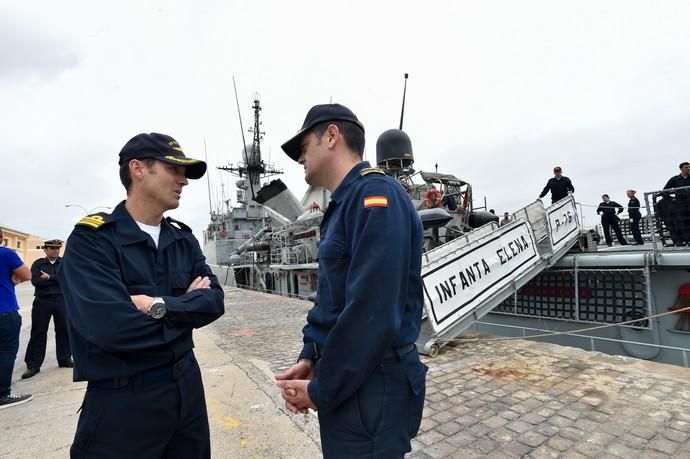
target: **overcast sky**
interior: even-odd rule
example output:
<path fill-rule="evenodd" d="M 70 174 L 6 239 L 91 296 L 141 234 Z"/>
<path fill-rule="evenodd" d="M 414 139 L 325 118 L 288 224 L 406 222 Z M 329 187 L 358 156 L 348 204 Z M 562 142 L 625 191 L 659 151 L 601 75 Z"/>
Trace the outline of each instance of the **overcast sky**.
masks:
<path fill-rule="evenodd" d="M 641 192 L 660 189 L 690 155 L 690 2 L 684 1 L 389 1 L 306 2 L 266 1 L 43 1 L 21 2 L 0 0 L 0 148 L 2 152 L 0 224 L 50 238 L 66 238 L 83 211 L 77 207 L 113 206 L 125 196 L 117 175 L 117 154 L 126 141 L 139 132 L 164 132 L 176 138 L 189 156 L 203 158 L 203 143 L 206 138 L 214 202 L 221 194 L 221 181 L 227 197 L 234 197 L 234 179 L 214 167 L 239 160 L 242 142 L 232 82 L 235 75 L 245 129 L 251 124 L 251 93 L 260 92 L 263 107 L 264 157 L 286 172 L 283 179 L 299 199 L 306 188 L 302 170 L 282 153 L 279 145 L 298 130 L 310 106 L 332 100 L 349 106 L 367 126 L 367 157 L 375 162 L 375 142 L 381 132 L 398 124 L 404 73 L 410 73 L 404 129 L 412 139 L 417 169 L 451 173 L 472 183 L 478 206 L 484 195 L 496 212 L 513 211 L 534 200 L 557 164 L 576 186 L 575 197 L 584 204 L 597 205 L 603 192 L 625 205 L 625 189 L 632 187 Z M 168 213 L 193 227 L 198 238 L 207 223 L 209 206 L 206 180 L 194 181 L 184 190 L 181 207 Z M 585 211 L 585 226 L 597 222 L 593 210 Z"/>

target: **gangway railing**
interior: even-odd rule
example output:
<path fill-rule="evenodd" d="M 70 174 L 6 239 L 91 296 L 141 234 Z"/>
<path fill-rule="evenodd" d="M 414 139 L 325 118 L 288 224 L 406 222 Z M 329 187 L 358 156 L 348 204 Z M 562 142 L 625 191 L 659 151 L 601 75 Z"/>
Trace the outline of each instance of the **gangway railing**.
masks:
<path fill-rule="evenodd" d="M 423 254 L 422 276 L 424 287 L 426 317 L 417 343 L 420 351 L 434 357 L 445 343 L 456 337 L 506 299 L 539 273 L 553 265 L 577 243 L 582 228 L 573 196 L 569 196 L 545 209 L 541 201 L 537 201 L 516 212 L 512 222 L 502 227 L 490 223 Z"/>

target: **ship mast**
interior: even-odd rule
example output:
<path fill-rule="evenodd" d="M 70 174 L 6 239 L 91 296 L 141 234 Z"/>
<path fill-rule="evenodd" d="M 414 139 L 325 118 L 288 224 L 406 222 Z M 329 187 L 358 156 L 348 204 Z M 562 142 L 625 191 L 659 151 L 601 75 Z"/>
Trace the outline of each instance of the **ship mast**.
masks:
<path fill-rule="evenodd" d="M 254 125 L 247 130 L 253 134 L 251 146 L 245 143 L 243 151 L 243 160 L 235 165 L 231 164 L 217 168 L 226 171 L 241 178 L 246 178 L 248 182 L 244 188 L 250 193 L 244 203 L 254 200 L 261 187 L 261 180 L 275 175 L 282 174 L 282 170 L 276 169 L 272 164 L 267 164 L 262 160 L 261 153 L 261 142 L 265 134 L 261 129 L 260 113 L 262 109 L 260 103 L 260 97 L 258 93 L 254 93 L 252 106 L 254 117 Z M 242 122 L 240 116 L 240 125 L 242 130 Z M 244 133 L 242 136 L 244 142 Z"/>

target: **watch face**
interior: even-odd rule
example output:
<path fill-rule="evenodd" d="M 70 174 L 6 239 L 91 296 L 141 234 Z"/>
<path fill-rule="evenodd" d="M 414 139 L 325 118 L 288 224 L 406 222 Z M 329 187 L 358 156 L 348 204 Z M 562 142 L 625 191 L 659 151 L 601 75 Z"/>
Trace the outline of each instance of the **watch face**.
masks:
<path fill-rule="evenodd" d="M 153 318 L 155 319 L 159 319 L 163 317 L 166 313 L 166 309 L 165 304 L 160 302 L 157 302 L 152 304 L 149 311 L 149 315 Z"/>

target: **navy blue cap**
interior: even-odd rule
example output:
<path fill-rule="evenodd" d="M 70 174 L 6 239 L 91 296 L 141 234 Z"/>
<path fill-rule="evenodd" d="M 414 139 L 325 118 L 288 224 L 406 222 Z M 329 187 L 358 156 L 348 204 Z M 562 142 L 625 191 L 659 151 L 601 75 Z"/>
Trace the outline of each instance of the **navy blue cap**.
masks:
<path fill-rule="evenodd" d="M 203 161 L 186 157 L 178 142 L 168 135 L 157 133 L 142 133 L 134 137 L 127 142 L 119 153 L 119 165 L 122 165 L 133 159 L 142 159 L 149 158 L 176 165 L 185 166 L 186 169 L 185 174 L 188 179 L 196 179 L 200 178 L 205 174 L 207 167 L 206 163 Z"/>
<path fill-rule="evenodd" d="M 311 108 L 307 114 L 302 127 L 296 135 L 282 145 L 281 147 L 288 156 L 296 162 L 301 155 L 301 141 L 304 136 L 307 135 L 312 128 L 319 124 L 330 121 L 343 121 L 350 122 L 355 124 L 364 131 L 364 127 L 352 111 L 346 107 L 340 104 L 325 104 L 321 105 L 316 105 Z"/>

